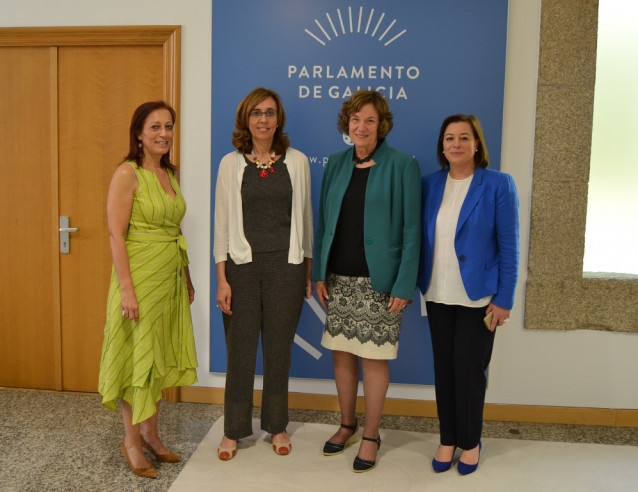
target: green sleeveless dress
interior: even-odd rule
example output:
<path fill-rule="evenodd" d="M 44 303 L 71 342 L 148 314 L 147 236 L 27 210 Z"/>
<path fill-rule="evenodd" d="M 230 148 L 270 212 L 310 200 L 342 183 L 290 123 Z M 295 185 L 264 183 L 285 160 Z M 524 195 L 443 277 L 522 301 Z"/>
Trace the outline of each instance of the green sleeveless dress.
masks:
<path fill-rule="evenodd" d="M 107 305 L 106 320 L 99 378 L 99 389 L 104 407 L 116 410 L 116 399 L 123 399 L 132 406 L 134 425 L 152 416 L 165 388 L 187 385 L 197 382 L 196 370 L 197 360 L 188 294 L 184 268 L 188 263 L 185 238 L 179 234 L 179 227 L 186 210 L 186 205 L 178 184 L 173 175 L 169 172 L 170 182 L 177 195 L 174 200 L 163 189 L 156 174 L 139 167 L 135 162 L 127 162 L 135 168 L 139 186 L 134 198 L 126 241 L 132 278 L 140 312 L 139 322 L 122 317 L 120 284 L 113 266 Z"/>

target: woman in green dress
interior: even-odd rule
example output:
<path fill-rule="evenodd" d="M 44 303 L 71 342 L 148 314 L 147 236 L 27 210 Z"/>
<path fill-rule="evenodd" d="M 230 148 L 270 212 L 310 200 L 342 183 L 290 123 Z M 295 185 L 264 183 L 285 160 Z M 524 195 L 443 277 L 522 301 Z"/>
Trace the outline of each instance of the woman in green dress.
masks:
<path fill-rule="evenodd" d="M 158 407 L 163 388 L 195 384 L 197 363 L 190 308 L 195 296 L 189 273 L 185 241 L 179 228 L 186 208 L 169 156 L 173 141 L 175 118 L 174 109 L 162 101 L 142 103 L 134 112 L 129 130 L 130 142 L 129 153 L 114 173 L 107 197 L 107 215 L 113 263 L 98 387 L 106 407 L 115 410 L 116 402 L 120 398 L 125 434 L 121 449 L 133 473 L 141 477 L 156 478 L 156 470 L 143 453 L 145 447 L 159 462 L 178 462 L 181 458 L 163 445 L 157 434 Z"/>

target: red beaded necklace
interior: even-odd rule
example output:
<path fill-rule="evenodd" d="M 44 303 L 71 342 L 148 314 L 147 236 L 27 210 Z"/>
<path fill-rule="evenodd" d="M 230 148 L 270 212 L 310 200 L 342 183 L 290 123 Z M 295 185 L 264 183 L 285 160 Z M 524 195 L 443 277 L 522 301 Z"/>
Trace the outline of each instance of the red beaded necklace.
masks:
<path fill-rule="evenodd" d="M 267 178 L 269 172 L 274 174 L 275 170 L 272 166 L 275 162 L 275 152 L 273 151 L 270 156 L 269 162 L 265 163 L 260 162 L 254 152 L 250 153 L 253 160 L 256 165 L 257 169 L 259 169 L 259 176 L 262 178 Z"/>

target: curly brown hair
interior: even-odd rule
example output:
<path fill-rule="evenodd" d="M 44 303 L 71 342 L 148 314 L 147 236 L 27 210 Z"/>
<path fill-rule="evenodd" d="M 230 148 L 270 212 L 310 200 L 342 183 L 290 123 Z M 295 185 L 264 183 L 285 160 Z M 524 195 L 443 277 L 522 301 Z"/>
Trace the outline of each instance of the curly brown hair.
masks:
<path fill-rule="evenodd" d="M 379 123 L 377 131 L 377 139 L 380 141 L 387 136 L 393 127 L 393 113 L 390 111 L 388 103 L 385 97 L 377 91 L 367 90 L 362 89 L 353 93 L 350 98 L 343 103 L 338 116 L 337 123 L 337 127 L 340 132 L 347 135 L 349 132 L 349 124 L 351 115 L 360 111 L 363 105 L 370 103 L 374 106 L 379 116 Z"/>

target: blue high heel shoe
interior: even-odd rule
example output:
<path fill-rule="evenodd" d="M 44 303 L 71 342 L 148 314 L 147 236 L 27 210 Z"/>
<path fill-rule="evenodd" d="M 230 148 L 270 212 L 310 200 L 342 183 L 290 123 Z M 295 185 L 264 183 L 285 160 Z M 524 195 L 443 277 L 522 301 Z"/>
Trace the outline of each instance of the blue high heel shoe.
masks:
<path fill-rule="evenodd" d="M 479 459 L 476 464 L 471 465 L 464 463 L 463 462 L 459 460 L 457 467 L 458 471 L 460 475 L 467 475 L 473 473 L 478 467 L 480 459 L 480 453 L 482 448 L 482 444 L 483 443 L 479 442 Z"/>
<path fill-rule="evenodd" d="M 455 447 L 452 455 L 452 459 L 449 461 L 439 461 L 434 458 L 432 460 L 432 466 L 433 470 L 437 473 L 439 473 L 447 471 L 451 468 L 452 464 L 453 457 L 456 450 L 456 447 Z"/>

